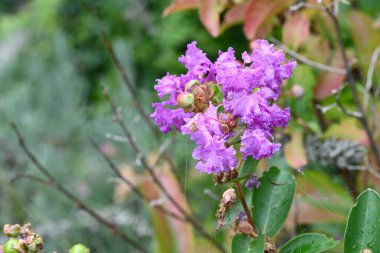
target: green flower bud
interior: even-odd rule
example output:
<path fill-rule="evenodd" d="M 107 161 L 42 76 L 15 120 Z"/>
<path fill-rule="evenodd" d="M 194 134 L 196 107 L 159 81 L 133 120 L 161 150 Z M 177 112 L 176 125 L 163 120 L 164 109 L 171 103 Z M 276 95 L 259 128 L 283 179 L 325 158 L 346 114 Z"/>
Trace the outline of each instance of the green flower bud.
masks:
<path fill-rule="evenodd" d="M 183 92 L 185 93 L 182 93 L 177 96 L 177 100 L 178 106 L 182 107 L 183 108 L 189 108 L 193 106 L 194 102 L 194 95 L 191 93 Z"/>
<path fill-rule="evenodd" d="M 69 250 L 69 253 L 90 253 L 90 250 L 84 245 L 79 243 L 75 245 Z"/>
<path fill-rule="evenodd" d="M 16 248 L 19 248 L 19 240 L 15 238 L 10 238 L 3 246 L 3 252 L 6 253 L 20 253 L 20 251 Z"/>
<path fill-rule="evenodd" d="M 5 224 L 3 228 L 3 232 L 6 236 L 11 237 L 16 237 L 20 234 L 21 226 L 18 224 L 13 225 L 9 224 Z"/>
<path fill-rule="evenodd" d="M 34 233 L 29 233 L 24 241 L 25 246 L 27 249 L 29 253 L 38 253 L 42 251 L 43 247 L 43 241 L 42 237 L 38 234 Z"/>
<path fill-rule="evenodd" d="M 195 85 L 200 85 L 199 81 L 197 80 L 192 80 L 188 82 L 185 86 L 185 91 L 186 91 L 191 88 Z"/>

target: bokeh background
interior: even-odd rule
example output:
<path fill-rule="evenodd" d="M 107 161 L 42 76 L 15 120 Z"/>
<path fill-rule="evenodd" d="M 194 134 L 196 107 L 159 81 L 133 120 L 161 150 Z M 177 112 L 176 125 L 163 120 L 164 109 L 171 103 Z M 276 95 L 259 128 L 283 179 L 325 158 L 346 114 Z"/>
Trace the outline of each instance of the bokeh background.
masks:
<path fill-rule="evenodd" d="M 101 84 L 107 85 L 113 98 L 122 109 L 123 118 L 146 153 L 153 156 L 158 149 L 141 118 L 133 107 L 131 98 L 99 35 L 99 24 L 84 1 L 60 0 L 1 0 L 0 8 L 0 224 L 31 222 L 36 230 L 44 237 L 47 252 L 66 252 L 75 242 L 82 242 L 91 248 L 91 252 L 128 252 L 129 247 L 52 188 L 24 178 L 23 174 L 41 176 L 18 146 L 16 138 L 9 125 L 9 121 L 17 123 L 33 151 L 45 166 L 69 189 L 101 214 L 121 225 L 122 229 L 155 252 L 173 252 L 168 238 L 176 238 L 181 231 L 171 231 L 159 227 L 154 213 L 133 194 L 119 184 L 105 163 L 88 142 L 91 136 L 101 143 L 103 150 L 117 163 L 128 178 L 138 183 L 145 175 L 130 147 L 125 143 L 108 138 L 121 133 L 102 94 Z M 92 0 L 101 18 L 101 22 L 138 93 L 138 97 L 147 112 L 151 113 L 150 103 L 157 99 L 153 88 L 156 80 L 168 72 L 178 74 L 185 70 L 176 60 L 186 50 L 186 44 L 195 40 L 211 59 L 215 59 L 219 50 L 225 50 L 231 45 L 238 54 L 250 49 L 241 25 L 231 27 L 215 38 L 203 27 L 195 10 L 176 12 L 164 18 L 162 14 L 172 1 L 135 0 Z M 343 235 L 346 216 L 353 202 L 349 189 L 334 166 L 321 165 L 317 162 L 309 162 L 310 171 L 298 177 L 300 196 L 305 192 L 314 194 L 304 206 L 306 214 L 296 228 L 306 231 L 320 231 L 339 238 Z M 175 159 L 176 172 L 183 189 L 178 190 L 176 183 L 167 187 L 183 193 L 202 223 L 220 241 L 228 240 L 228 229 L 215 232 L 215 213 L 223 188 L 216 188 L 211 177 L 195 172 L 191 155 L 193 144 L 186 138 L 177 136 L 170 151 Z M 286 105 L 314 131 L 321 133 L 320 123 L 314 109 L 315 87 L 330 87 L 343 80 L 327 75 L 301 64 L 286 88 L 288 95 L 294 85 L 302 85 L 305 95 L 301 98 L 285 98 L 281 101 Z M 371 37 L 361 30 L 364 18 L 374 26 L 369 34 L 376 33 L 374 45 L 380 44 L 379 0 L 352 1 L 352 7 L 342 6 L 344 41 L 351 55 L 363 49 Z M 331 63 L 334 53 L 331 34 L 322 21 L 314 19 L 309 39 L 298 48 L 310 58 Z M 339 127 L 353 126 L 352 122 L 347 123 L 336 107 L 325 116 L 334 127 L 325 138 L 338 135 Z M 195 252 L 212 252 L 213 248 L 195 233 L 186 230 L 185 240 L 191 241 Z M 268 36 L 280 39 L 284 17 L 279 17 Z M 351 26 L 355 20 L 348 17 L 348 7 L 361 13 L 357 21 L 359 27 Z M 291 167 L 280 154 L 269 163 Z M 348 130 L 355 135 L 355 140 L 361 140 L 363 133 L 354 126 Z M 290 218 L 284 238 L 293 233 L 294 221 Z M 343 91 L 343 99 L 349 106 L 352 102 L 349 91 Z M 332 103 L 334 99 L 327 97 L 319 102 L 324 106 Z M 372 52 L 366 52 L 366 60 L 370 58 Z M 283 142 L 290 141 L 285 135 Z M 374 178 L 372 184 L 379 184 Z M 294 137 L 297 133 L 287 133 Z"/>

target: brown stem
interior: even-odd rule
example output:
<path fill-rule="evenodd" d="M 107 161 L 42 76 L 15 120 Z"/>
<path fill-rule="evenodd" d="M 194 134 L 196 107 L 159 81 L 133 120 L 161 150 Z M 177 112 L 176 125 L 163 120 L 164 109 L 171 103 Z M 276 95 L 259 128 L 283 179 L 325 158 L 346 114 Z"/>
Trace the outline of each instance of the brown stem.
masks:
<path fill-rule="evenodd" d="M 227 252 L 221 244 L 215 240 L 213 236 L 207 232 L 199 221 L 185 210 L 169 193 L 157 176 L 155 172 L 155 166 L 153 167 L 148 163 L 145 157 L 133 136 L 132 132 L 128 129 L 121 117 L 116 105 L 110 96 L 106 87 L 104 90 L 104 94 L 108 101 L 113 112 L 115 119 L 121 128 L 125 136 L 128 140 L 130 145 L 143 166 L 148 172 L 151 177 L 152 177 L 153 181 L 159 188 L 162 192 L 178 211 L 184 216 L 187 221 L 191 223 L 196 230 L 205 238 L 212 242 L 215 247 L 221 252 L 225 253 Z"/>
<path fill-rule="evenodd" d="M 373 152 L 378 166 L 380 171 L 380 154 L 373 136 L 371 129 L 370 129 L 367 117 L 365 113 L 357 91 L 354 77 L 352 71 L 344 46 L 342 35 L 338 18 L 333 13 L 330 8 L 325 8 L 325 10 L 330 17 L 333 22 L 334 27 L 337 35 L 338 40 L 338 44 L 340 49 L 346 71 L 346 78 L 348 82 L 350 88 L 353 95 L 355 105 L 358 111 L 362 115 L 358 119 L 362 125 L 366 133 L 368 139 L 370 143 L 370 146 Z"/>
<path fill-rule="evenodd" d="M 158 143 L 160 140 L 160 136 L 158 133 L 157 128 L 153 125 L 152 121 L 149 116 L 145 111 L 143 107 L 138 98 L 138 94 L 128 75 L 128 74 L 116 53 L 109 37 L 103 26 L 103 24 L 100 16 L 93 4 L 89 0 L 88 6 L 91 12 L 94 16 L 98 24 L 99 33 L 103 43 L 111 57 L 112 60 L 116 66 L 118 71 L 120 74 L 124 84 L 130 93 L 131 94 L 131 98 L 135 107 L 139 113 L 145 121 L 156 140 Z"/>
<path fill-rule="evenodd" d="M 141 192 L 139 188 L 138 188 L 128 179 L 122 175 L 117 167 L 109 157 L 105 154 L 101 150 L 98 144 L 91 138 L 90 137 L 90 141 L 92 145 L 96 150 L 103 158 L 107 163 L 109 167 L 117 176 L 117 177 L 121 179 L 123 183 L 124 183 L 129 187 L 131 188 L 133 192 L 143 200 L 148 203 L 149 203 L 150 199 Z M 156 206 L 153 208 L 155 208 L 167 215 L 178 220 L 182 221 L 186 221 L 184 218 L 166 209 L 161 206 Z"/>
<path fill-rule="evenodd" d="M 126 234 L 119 229 L 117 225 L 107 220 L 101 216 L 64 187 L 38 160 L 25 143 L 24 138 L 15 123 L 11 123 L 11 126 L 16 135 L 17 135 L 19 144 L 21 148 L 25 153 L 31 161 L 43 175 L 47 178 L 51 185 L 61 192 L 65 196 L 70 200 L 76 204 L 78 208 L 83 210 L 100 223 L 104 225 L 109 228 L 114 235 L 130 245 L 138 251 L 144 253 L 148 253 L 140 244 L 132 239 Z"/>
<path fill-rule="evenodd" d="M 255 228 L 253 219 L 251 215 L 251 211 L 246 202 L 240 182 L 236 182 L 236 186 L 240 200 L 243 206 L 245 212 L 247 216 L 248 222 L 253 226 L 251 227 Z"/>

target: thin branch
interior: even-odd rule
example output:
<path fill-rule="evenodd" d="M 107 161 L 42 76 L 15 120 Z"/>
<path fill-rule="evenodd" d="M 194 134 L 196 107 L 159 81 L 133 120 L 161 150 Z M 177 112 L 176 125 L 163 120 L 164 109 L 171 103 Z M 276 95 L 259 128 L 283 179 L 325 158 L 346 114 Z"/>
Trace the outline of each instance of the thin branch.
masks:
<path fill-rule="evenodd" d="M 370 143 L 370 146 L 375 156 L 377 164 L 380 171 L 380 153 L 378 149 L 374 138 L 371 130 L 369 126 L 368 120 L 364 112 L 362 104 L 360 100 L 359 95 L 356 89 L 356 85 L 355 81 L 344 46 L 342 35 L 338 18 L 334 14 L 329 8 L 324 8 L 332 20 L 336 33 L 337 33 L 338 43 L 341 53 L 346 71 L 346 78 L 348 82 L 350 88 L 353 95 L 354 101 L 358 111 L 362 116 L 358 119 L 362 125 L 366 133 L 368 139 Z"/>
<path fill-rule="evenodd" d="M 104 87 L 104 95 L 109 103 L 113 113 L 115 121 L 119 124 L 123 133 L 127 139 L 135 154 L 139 159 L 139 161 L 143 167 L 147 170 L 149 174 L 152 178 L 154 182 L 173 205 L 194 227 L 201 235 L 211 241 L 216 248 L 220 251 L 226 253 L 226 251 L 221 244 L 216 241 L 214 237 L 207 232 L 203 227 L 201 223 L 184 209 L 169 193 L 157 176 L 154 170 L 156 166 L 153 167 L 149 165 L 144 154 L 141 151 L 132 133 L 126 126 L 120 115 L 120 113 L 116 105 L 110 96 L 106 87 Z"/>
<path fill-rule="evenodd" d="M 294 5 L 289 7 L 289 11 L 294 12 L 304 8 L 315 9 L 320 10 L 324 10 L 322 6 L 317 4 L 313 4 L 304 2 L 300 2 Z"/>
<path fill-rule="evenodd" d="M 339 68 L 327 65 L 321 63 L 315 62 L 309 59 L 304 56 L 299 54 L 280 42 L 276 39 L 272 37 L 271 36 L 270 40 L 287 53 L 294 58 L 312 67 L 325 71 L 342 75 L 346 75 L 346 70 L 344 69 Z"/>
<path fill-rule="evenodd" d="M 242 188 L 240 182 L 235 182 L 238 194 L 238 195 L 243 206 L 245 212 L 247 216 L 248 221 L 253 228 L 255 233 L 256 233 L 253 219 L 251 215 L 251 210 L 248 206 L 246 202 Z"/>
<path fill-rule="evenodd" d="M 148 197 L 143 194 L 131 181 L 122 175 L 117 167 L 113 162 L 101 149 L 94 139 L 90 138 L 90 142 L 91 144 L 97 152 L 101 155 L 108 165 L 108 166 L 116 175 L 119 179 L 129 187 L 133 190 L 132 191 L 136 193 L 140 198 L 148 203 L 151 201 Z M 155 206 L 155 208 L 167 215 L 178 220 L 185 221 L 187 221 L 182 217 L 181 217 L 174 213 L 167 210 L 161 206 Z"/>
<path fill-rule="evenodd" d="M 124 84 L 130 93 L 131 94 L 131 98 L 135 107 L 139 113 L 145 121 L 158 143 L 160 139 L 157 129 L 153 124 L 149 116 L 145 111 L 143 107 L 138 98 L 138 94 L 136 90 L 129 77 L 128 73 L 124 67 L 121 61 L 117 55 L 115 51 L 111 41 L 108 35 L 103 26 L 102 20 L 99 14 L 93 5 L 90 0 L 87 6 L 88 6 L 91 12 L 94 16 L 98 24 L 99 33 L 103 43 L 111 57 L 112 60 L 116 66 L 118 71 L 120 74 Z"/>
<path fill-rule="evenodd" d="M 361 113 L 354 111 L 349 110 L 345 108 L 343 104 L 341 102 L 341 98 L 340 100 L 341 94 L 341 90 L 335 92 L 335 96 L 336 104 L 343 114 L 347 115 L 347 116 L 359 119 L 360 118 L 363 116 Z"/>
<path fill-rule="evenodd" d="M 17 136 L 19 144 L 22 150 L 23 150 L 30 160 L 37 168 L 49 181 L 51 186 L 55 188 L 59 191 L 66 197 L 77 205 L 78 208 L 84 211 L 100 223 L 104 225 L 109 228 L 114 235 L 122 240 L 134 248 L 139 252 L 148 253 L 140 244 L 129 237 L 129 236 L 119 229 L 117 225 L 107 220 L 101 216 L 96 212 L 88 206 L 73 194 L 66 189 L 51 173 L 44 167 L 36 157 L 30 150 L 26 144 L 23 136 L 19 130 L 15 123 L 11 123 L 11 127 Z"/>
<path fill-rule="evenodd" d="M 15 176 L 15 177 L 11 179 L 11 183 L 14 183 L 20 179 L 21 179 L 25 178 L 38 183 L 50 186 L 52 186 L 52 185 L 51 181 L 43 179 L 44 178 L 36 177 L 36 176 L 24 173 L 22 173 Z"/>
<path fill-rule="evenodd" d="M 363 107 L 367 110 L 369 103 L 370 90 L 371 90 L 373 82 L 373 77 L 376 64 L 380 54 L 380 46 L 378 46 L 374 51 L 371 57 L 369 68 L 367 73 L 367 77 L 365 87 L 366 91 L 364 94 L 364 100 L 363 98 L 364 103 Z"/>
<path fill-rule="evenodd" d="M 142 117 L 146 122 L 157 144 L 159 144 L 161 140 L 159 133 L 157 129 L 152 122 L 148 114 L 144 111 L 143 107 L 138 99 L 136 91 L 132 83 L 129 78 L 128 74 L 126 70 L 123 66 L 115 51 L 111 41 L 108 35 L 103 26 L 101 18 L 95 7 L 90 1 L 86 1 L 88 7 L 93 14 L 98 24 L 100 35 L 102 39 L 104 45 L 107 49 L 120 74 L 125 85 L 131 94 L 133 102 Z M 171 158 L 167 154 L 163 154 L 163 156 L 168 163 L 170 164 L 170 168 L 174 173 L 176 180 L 180 182 L 179 178 L 174 168 L 174 164 Z"/>

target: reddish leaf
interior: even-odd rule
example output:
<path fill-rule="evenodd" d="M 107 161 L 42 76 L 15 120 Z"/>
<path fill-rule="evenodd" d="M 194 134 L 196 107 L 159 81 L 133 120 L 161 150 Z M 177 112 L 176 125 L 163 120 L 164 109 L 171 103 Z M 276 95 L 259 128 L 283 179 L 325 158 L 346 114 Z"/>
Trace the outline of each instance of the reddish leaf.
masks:
<path fill-rule="evenodd" d="M 306 15 L 301 12 L 298 12 L 294 15 L 288 16 L 283 28 L 283 40 L 285 44 L 296 50 L 308 37 L 310 32 L 310 20 Z"/>
<path fill-rule="evenodd" d="M 168 163 L 164 163 L 159 166 L 159 170 L 156 170 L 156 174 L 161 182 L 165 187 L 178 204 L 188 212 L 190 212 L 189 207 L 184 194 L 181 189 L 181 187 L 178 183 L 170 168 Z M 190 253 L 194 252 L 194 244 L 193 229 L 190 223 L 185 223 L 176 219 L 172 218 L 168 216 L 164 216 L 162 217 L 168 220 L 173 231 L 181 231 L 181 233 L 177 233 L 174 235 L 178 249 L 176 250 L 179 252 Z M 166 201 L 162 205 L 164 208 L 181 217 L 184 217 L 177 209 L 165 196 L 153 182 L 152 179 L 144 184 L 144 192 L 152 199 L 156 200 L 161 198 Z M 158 155 L 151 155 L 149 158 L 149 162 L 153 164 Z M 157 210 L 155 213 L 159 212 Z"/>
<path fill-rule="evenodd" d="M 199 10 L 200 19 L 202 23 L 213 37 L 215 37 L 219 35 L 220 29 L 220 15 L 226 7 L 227 1 L 213 0 L 201 0 L 201 2 Z"/>
<path fill-rule="evenodd" d="M 257 37 L 257 32 L 260 26 L 266 21 L 270 18 L 276 15 L 284 10 L 294 2 L 294 0 L 251 0 L 248 4 L 247 11 L 246 11 L 244 27 L 244 32 L 247 38 L 251 40 Z"/>
<path fill-rule="evenodd" d="M 243 22 L 244 18 L 248 5 L 248 3 L 243 3 L 236 5 L 229 9 L 225 14 L 223 19 L 223 23 L 221 29 L 222 30 L 224 30 L 233 25 Z"/>
<path fill-rule="evenodd" d="M 316 86 L 314 96 L 317 101 L 319 101 L 326 97 L 330 96 L 334 90 L 341 88 L 343 84 L 345 79 L 345 75 L 329 72 L 321 72 L 321 73 Z M 344 67 L 342 59 L 339 52 L 335 52 L 335 53 L 331 62 L 329 65 L 332 66 L 339 68 L 343 68 Z"/>
<path fill-rule="evenodd" d="M 311 34 L 306 40 L 304 44 L 304 55 L 311 60 L 318 62 L 326 62 L 326 60 L 330 54 L 330 48 L 329 43 L 327 39 L 321 36 L 313 35 Z"/>
<path fill-rule="evenodd" d="M 126 178 L 137 187 L 145 180 L 144 177 L 136 173 L 135 172 L 134 168 L 128 165 L 128 164 L 124 164 L 120 166 L 120 172 L 124 178 Z M 129 186 L 124 183 L 120 181 L 119 183 L 115 184 L 114 193 L 114 201 L 118 203 L 124 202 L 129 195 L 133 194 L 132 190 Z"/>
<path fill-rule="evenodd" d="M 284 150 L 284 155 L 287 162 L 290 166 L 296 169 L 300 168 L 306 165 L 307 163 L 307 158 L 304 145 L 303 142 L 303 136 L 302 131 L 296 130 L 294 130 L 291 134 L 291 141 L 285 145 Z"/>
<path fill-rule="evenodd" d="M 173 0 L 172 4 L 165 9 L 163 15 L 166 16 L 177 11 L 192 9 L 198 8 L 199 6 L 199 1 L 201 0 Z"/>
<path fill-rule="evenodd" d="M 375 49 L 380 43 L 380 32 L 375 30 L 375 26 L 369 16 L 363 12 L 357 11 L 352 11 L 349 16 L 349 24 L 351 29 L 351 33 L 353 38 L 355 49 L 363 75 L 366 76 L 369 66 L 372 55 Z M 374 74 L 376 76 L 378 71 L 380 71 L 380 63 L 378 63 L 377 68 Z"/>

